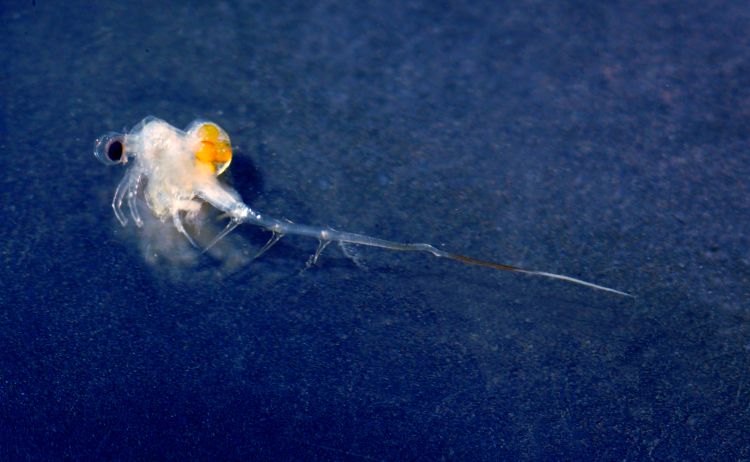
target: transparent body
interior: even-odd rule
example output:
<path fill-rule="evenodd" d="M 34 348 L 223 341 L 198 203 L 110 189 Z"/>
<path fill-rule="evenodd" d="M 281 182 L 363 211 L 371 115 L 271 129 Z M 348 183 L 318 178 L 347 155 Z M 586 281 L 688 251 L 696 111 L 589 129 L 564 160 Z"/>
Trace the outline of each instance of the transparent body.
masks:
<path fill-rule="evenodd" d="M 308 261 L 308 267 L 316 263 L 322 252 L 332 242 L 356 244 L 401 251 L 419 251 L 468 264 L 555 279 L 621 295 L 631 296 L 624 292 L 571 277 L 553 273 L 525 269 L 447 252 L 425 243 L 404 243 L 384 240 L 364 235 L 340 231 L 327 227 L 303 225 L 262 215 L 245 204 L 238 193 L 217 179 L 230 166 L 232 154 L 231 143 L 227 133 L 214 123 L 203 120 L 195 120 L 183 131 L 157 118 L 148 116 L 127 134 L 109 133 L 97 139 L 94 152 L 97 158 L 107 165 L 125 165 L 127 172 L 117 187 L 112 202 L 112 207 L 119 222 L 125 227 L 129 221 L 122 208 L 126 202 L 133 220 L 137 226 L 142 227 L 143 223 L 138 207 L 138 196 L 142 193 L 150 213 L 163 222 L 171 221 L 175 228 L 194 246 L 198 247 L 184 226 L 183 220 L 195 218 L 204 201 L 224 213 L 229 219 L 229 223 L 206 247 L 204 251 L 213 246 L 240 224 L 247 223 L 265 228 L 272 233 L 271 238 L 257 253 L 256 258 L 264 253 L 285 235 L 301 235 L 316 238 L 319 242 L 317 250 Z"/>

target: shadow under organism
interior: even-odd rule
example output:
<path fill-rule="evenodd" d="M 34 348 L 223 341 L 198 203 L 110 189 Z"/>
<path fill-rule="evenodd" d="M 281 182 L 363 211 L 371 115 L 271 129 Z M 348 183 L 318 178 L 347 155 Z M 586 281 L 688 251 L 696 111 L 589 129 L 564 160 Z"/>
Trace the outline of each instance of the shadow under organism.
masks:
<path fill-rule="evenodd" d="M 239 192 L 245 203 L 249 205 L 260 196 L 264 189 L 264 181 L 262 175 L 253 162 L 250 154 L 242 151 L 235 151 L 232 160 L 231 168 L 221 178 L 221 180 Z M 265 148 L 260 144 L 255 151 L 262 155 Z"/>

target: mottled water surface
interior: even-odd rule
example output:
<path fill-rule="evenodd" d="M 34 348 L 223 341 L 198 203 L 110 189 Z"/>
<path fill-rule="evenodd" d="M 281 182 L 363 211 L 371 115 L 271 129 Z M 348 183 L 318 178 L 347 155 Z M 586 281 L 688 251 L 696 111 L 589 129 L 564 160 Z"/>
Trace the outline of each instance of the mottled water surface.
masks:
<path fill-rule="evenodd" d="M 5 2 L 2 7 L 0 172 L 0 460 L 150 460 L 503 460 L 747 460 L 750 456 L 750 5 L 745 1 L 619 2 L 424 2 L 175 2 L 158 7 L 151 2 Z M 452 251 L 587 279 L 638 295 L 632 300 L 557 282 L 470 267 L 425 256 L 359 248 L 352 259 L 332 245 L 315 268 L 301 272 L 317 242 L 288 236 L 255 263 L 249 258 L 268 236 L 253 227 L 241 227 L 211 256 L 197 254 L 153 219 L 141 230 L 119 227 L 109 205 L 123 169 L 99 164 L 91 153 L 96 136 L 134 125 L 150 113 L 182 128 L 198 117 L 214 120 L 229 133 L 237 151 L 227 179 L 252 207 L 274 216 L 397 240 L 430 242 Z M 222 226 L 208 214 L 204 234 Z"/>

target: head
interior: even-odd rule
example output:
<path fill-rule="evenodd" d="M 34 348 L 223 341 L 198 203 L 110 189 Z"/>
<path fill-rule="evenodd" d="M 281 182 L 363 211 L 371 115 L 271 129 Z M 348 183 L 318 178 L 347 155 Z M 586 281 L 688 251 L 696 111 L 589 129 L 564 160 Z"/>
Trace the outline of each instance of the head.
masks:
<path fill-rule="evenodd" d="M 101 136 L 96 140 L 94 152 L 95 156 L 104 164 L 109 165 L 126 164 L 128 160 L 128 154 L 125 141 L 126 135 L 119 133 L 111 132 Z"/>

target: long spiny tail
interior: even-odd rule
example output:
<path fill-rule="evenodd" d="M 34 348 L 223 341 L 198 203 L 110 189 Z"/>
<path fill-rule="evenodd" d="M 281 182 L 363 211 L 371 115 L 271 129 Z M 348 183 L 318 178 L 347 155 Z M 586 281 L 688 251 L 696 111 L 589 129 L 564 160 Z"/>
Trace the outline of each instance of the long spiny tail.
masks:
<path fill-rule="evenodd" d="M 338 231 L 334 229 L 298 224 L 264 216 L 247 208 L 229 214 L 232 218 L 227 226 L 214 240 L 209 246 L 210 247 L 241 223 L 248 223 L 265 228 L 273 233 L 267 244 L 263 246 L 256 256 L 260 256 L 285 235 L 299 235 L 317 238 L 320 243 L 317 250 L 308 263 L 310 265 L 315 263 L 325 247 L 332 242 L 348 243 L 382 248 L 398 251 L 415 251 L 429 253 L 437 257 L 451 259 L 465 264 L 481 266 L 499 270 L 549 278 L 558 280 L 624 296 L 633 297 L 631 294 L 568 276 L 548 272 L 531 270 L 483 260 L 444 251 L 425 243 L 404 243 L 385 240 L 360 234 Z"/>
<path fill-rule="evenodd" d="M 592 288 L 598 290 L 609 292 L 628 297 L 635 297 L 628 293 L 568 276 L 541 271 L 529 270 L 517 267 L 477 259 L 457 254 L 446 254 L 445 257 L 468 264 L 483 266 L 499 270 L 512 272 L 521 273 L 555 279 Z"/>
<path fill-rule="evenodd" d="M 509 265 L 474 258 L 441 250 L 429 244 L 423 243 L 403 243 L 393 242 L 356 234 L 329 230 L 330 240 L 381 247 L 393 250 L 408 251 L 418 251 L 427 252 L 437 257 L 451 259 L 465 264 L 481 266 L 498 270 L 525 274 L 559 280 L 588 287 L 594 289 L 629 297 L 633 297 L 631 294 L 568 276 L 542 271 L 530 270 Z"/>

